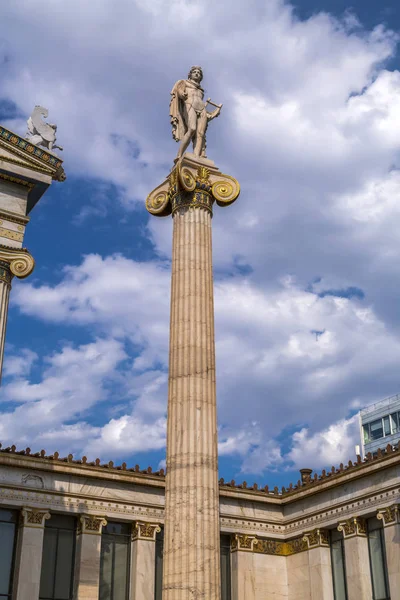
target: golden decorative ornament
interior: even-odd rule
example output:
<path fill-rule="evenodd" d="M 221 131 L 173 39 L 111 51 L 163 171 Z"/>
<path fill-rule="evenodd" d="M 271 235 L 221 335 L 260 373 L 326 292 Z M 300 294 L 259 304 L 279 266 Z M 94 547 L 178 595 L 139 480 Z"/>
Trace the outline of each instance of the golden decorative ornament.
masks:
<path fill-rule="evenodd" d="M 182 185 L 186 191 L 192 191 L 194 190 L 196 186 L 196 182 L 195 178 L 192 173 L 188 168 L 184 167 L 180 172 L 179 174 Z"/>
<path fill-rule="evenodd" d="M 215 181 L 212 186 L 212 191 L 213 195 L 217 202 L 221 206 L 225 206 L 230 204 L 236 200 L 239 195 L 240 191 L 240 187 L 238 182 L 232 177 L 224 175 L 224 179 Z"/>
<path fill-rule="evenodd" d="M 170 214 L 170 208 L 168 211 L 169 200 L 169 196 L 167 191 L 156 191 L 156 193 L 151 194 L 147 197 L 146 202 L 146 207 L 149 212 L 154 215 L 164 215 Z"/>
<path fill-rule="evenodd" d="M 10 269 L 13 275 L 17 276 L 19 278 L 25 278 L 33 271 L 35 264 L 33 257 L 27 253 L 18 257 L 11 261 L 10 265 Z"/>
<path fill-rule="evenodd" d="M 1 227 L 0 228 L 0 237 L 2 237 L 16 241 L 21 242 L 23 241 L 23 234 L 14 231 Z"/>

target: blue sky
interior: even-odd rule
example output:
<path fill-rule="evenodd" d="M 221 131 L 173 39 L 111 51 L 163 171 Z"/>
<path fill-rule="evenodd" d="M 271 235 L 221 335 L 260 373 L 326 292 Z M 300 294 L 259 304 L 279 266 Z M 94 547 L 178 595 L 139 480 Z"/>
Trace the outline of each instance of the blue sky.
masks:
<path fill-rule="evenodd" d="M 216 5 L 209 0 L 96 0 L 96 12 L 91 0 L 17 0 L 2 8 L 0 122 L 23 135 L 26 121 L 35 103 L 48 107 L 50 121 L 56 122 L 68 181 L 54 184 L 32 214 L 25 240 L 38 265 L 30 279 L 13 285 L 0 409 L 0 439 L 2 443 L 94 458 L 157 468 L 165 458 L 171 221 L 148 218 L 143 199 L 167 174 L 177 150 L 171 136 L 168 114 L 169 92 L 176 80 L 185 76 L 192 63 L 204 66 L 206 94 L 224 105 L 221 117 L 209 126 L 208 154 L 222 170 L 238 178 L 243 189 L 239 200 L 227 210 L 215 210 L 213 228 L 220 460 L 220 473 L 223 478 L 281 486 L 297 480 L 299 467 L 321 469 L 353 458 L 358 432 L 356 413 L 360 407 L 400 391 L 399 370 L 400 350 L 398 226 L 400 218 L 400 81 L 398 52 L 399 10 L 395 2 L 300 1 L 294 6 L 277 0 L 221 1 Z"/>

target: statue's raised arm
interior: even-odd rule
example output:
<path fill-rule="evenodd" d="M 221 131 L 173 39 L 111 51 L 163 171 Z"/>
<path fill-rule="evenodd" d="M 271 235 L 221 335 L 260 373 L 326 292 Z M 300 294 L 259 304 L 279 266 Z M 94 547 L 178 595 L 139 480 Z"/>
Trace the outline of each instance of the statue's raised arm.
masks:
<path fill-rule="evenodd" d="M 204 103 L 204 91 L 200 84 L 203 78 L 203 72 L 201 67 L 197 66 L 193 66 L 190 70 L 187 80 L 180 80 L 176 82 L 171 92 L 170 114 L 173 138 L 180 143 L 177 159 L 181 158 L 191 141 L 193 142 L 193 152 L 196 157 L 205 157 L 206 141 L 206 131 L 208 122 L 219 115 L 221 110 L 222 106 L 214 103 L 209 99 Z M 214 111 L 208 112 L 206 108 L 208 103 L 216 107 Z"/>

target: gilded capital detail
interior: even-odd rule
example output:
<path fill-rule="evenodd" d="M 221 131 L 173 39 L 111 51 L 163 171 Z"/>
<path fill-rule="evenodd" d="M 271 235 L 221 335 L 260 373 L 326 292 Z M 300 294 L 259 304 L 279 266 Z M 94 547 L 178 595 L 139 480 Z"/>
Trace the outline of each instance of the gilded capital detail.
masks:
<path fill-rule="evenodd" d="M 346 520 L 339 523 L 338 527 L 338 531 L 343 533 L 344 538 L 349 538 L 357 536 L 366 537 L 367 533 L 366 524 L 366 519 L 359 517 L 355 517 Z"/>
<path fill-rule="evenodd" d="M 39 528 L 43 528 L 45 520 L 50 519 L 51 516 L 49 512 L 45 510 L 41 510 L 34 508 L 29 508 L 25 507 L 21 509 L 20 518 L 20 526 L 24 527 Z"/>
<path fill-rule="evenodd" d="M 301 536 L 288 541 L 283 541 L 279 540 L 259 538 L 256 536 L 241 534 L 233 534 L 231 537 L 231 552 L 241 551 L 262 554 L 278 556 L 291 556 L 291 555 L 306 551 L 309 549 L 308 544 L 305 537 Z"/>
<path fill-rule="evenodd" d="M 377 518 L 383 521 L 383 526 L 386 527 L 400 523 L 400 505 L 398 504 L 391 505 L 393 506 L 383 508 L 378 510 L 377 514 Z"/>
<path fill-rule="evenodd" d="M 80 515 L 77 532 L 79 534 L 84 534 L 101 535 L 103 526 L 107 526 L 107 521 L 104 516 L 86 515 Z"/>
<path fill-rule="evenodd" d="M 34 269 L 35 263 L 34 259 L 28 251 L 24 249 L 15 249 L 8 247 L 0 246 L 0 264 L 8 263 L 11 274 L 21 279 L 25 278 L 31 274 Z"/>
<path fill-rule="evenodd" d="M 315 529 L 304 533 L 303 540 L 307 543 L 308 549 L 320 547 L 329 547 L 329 531 L 322 529 Z"/>
<path fill-rule="evenodd" d="M 11 272 L 9 263 L 5 261 L 0 260 L 0 281 L 2 281 L 8 285 L 11 286 L 12 275 Z"/>
<path fill-rule="evenodd" d="M 236 200 L 240 192 L 240 186 L 236 179 L 228 175 L 223 174 L 217 169 L 212 161 L 198 158 L 186 154 L 178 160 L 166 180 L 149 194 L 146 200 L 146 209 L 155 216 L 167 216 L 183 208 L 191 208 L 195 209 L 202 208 L 208 210 L 211 215 L 214 201 L 220 206 L 227 206 Z"/>
<path fill-rule="evenodd" d="M 258 541 L 256 537 L 257 536 L 253 536 L 244 534 L 234 534 L 231 538 L 231 552 L 239 551 L 252 552 L 254 547 L 254 544 Z"/>
<path fill-rule="evenodd" d="M 140 540 L 151 541 L 155 541 L 156 537 L 156 533 L 162 532 L 160 525 L 152 523 L 147 523 L 138 521 L 133 524 L 132 533 L 132 541 Z"/>

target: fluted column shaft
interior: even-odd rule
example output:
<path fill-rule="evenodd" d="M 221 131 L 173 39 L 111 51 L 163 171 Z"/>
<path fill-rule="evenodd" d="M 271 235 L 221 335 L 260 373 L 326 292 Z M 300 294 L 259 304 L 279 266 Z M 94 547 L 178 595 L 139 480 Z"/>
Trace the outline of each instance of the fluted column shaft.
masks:
<path fill-rule="evenodd" d="M 9 298 L 11 287 L 12 274 L 11 273 L 9 264 L 0 260 L 0 381 L 1 383 L 1 378 L 4 355 L 5 340 L 6 336 L 6 331 L 8 312 Z"/>
<path fill-rule="evenodd" d="M 168 408 L 166 498 L 163 588 L 163 600 L 220 600 L 219 503 L 218 480 L 215 358 L 211 223 L 211 211 L 204 207 L 181 206 L 173 215 L 173 239 Z"/>

